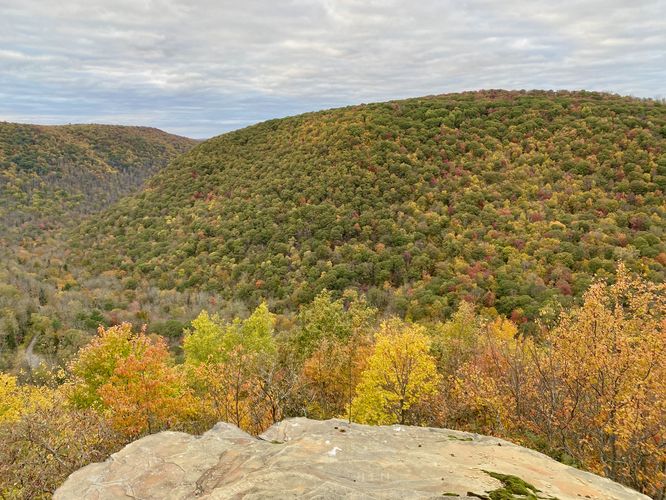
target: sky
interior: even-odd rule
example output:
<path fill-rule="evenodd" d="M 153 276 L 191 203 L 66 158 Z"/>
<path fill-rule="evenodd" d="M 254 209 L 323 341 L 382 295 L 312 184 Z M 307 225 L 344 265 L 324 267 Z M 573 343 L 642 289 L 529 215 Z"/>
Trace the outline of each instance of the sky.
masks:
<path fill-rule="evenodd" d="M 105 123 L 152 126 L 184 136 L 205 138 L 271 118 L 346 105 L 486 88 L 599 90 L 632 96 L 666 98 L 666 0 L 450 0 L 0 0 L 0 120 L 38 124 Z"/>

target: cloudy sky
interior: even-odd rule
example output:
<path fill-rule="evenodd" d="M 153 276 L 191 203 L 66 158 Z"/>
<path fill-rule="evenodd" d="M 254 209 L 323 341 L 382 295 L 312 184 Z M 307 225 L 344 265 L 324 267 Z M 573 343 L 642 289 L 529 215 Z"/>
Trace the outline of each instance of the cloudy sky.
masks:
<path fill-rule="evenodd" d="M 192 137 L 208 137 L 269 118 L 349 104 L 484 88 L 532 89 L 537 88 L 601 90 L 644 97 L 666 97 L 666 0 L 649 0 L 317 0 L 0 0 L 0 120 L 47 124 L 92 122 L 149 125 Z"/>

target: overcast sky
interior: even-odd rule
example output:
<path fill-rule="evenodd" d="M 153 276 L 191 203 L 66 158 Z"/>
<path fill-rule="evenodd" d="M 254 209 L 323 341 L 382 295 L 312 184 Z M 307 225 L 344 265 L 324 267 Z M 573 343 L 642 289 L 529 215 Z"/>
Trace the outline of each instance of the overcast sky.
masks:
<path fill-rule="evenodd" d="M 536 88 L 601 90 L 644 97 L 666 97 L 666 0 L 507 0 L 237 0 L 0 0 L 0 120 L 47 124 L 92 122 L 146 125 L 197 138 L 208 137 L 269 118 L 355 103 L 485 88 L 529 89 Z"/>

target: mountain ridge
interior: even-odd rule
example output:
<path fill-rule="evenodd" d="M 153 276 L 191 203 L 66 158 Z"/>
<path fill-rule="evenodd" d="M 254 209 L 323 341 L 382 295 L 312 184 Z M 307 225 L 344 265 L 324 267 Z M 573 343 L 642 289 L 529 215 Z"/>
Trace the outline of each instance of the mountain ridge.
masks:
<path fill-rule="evenodd" d="M 44 226 L 57 225 L 65 215 L 89 214 L 99 210 L 140 187 L 144 181 L 178 155 L 194 145 L 196 141 L 164 132 L 150 127 L 87 124 L 75 125 L 37 125 L 0 122 L 0 199 L 2 206 L 0 221 L 7 229 L 29 222 Z"/>

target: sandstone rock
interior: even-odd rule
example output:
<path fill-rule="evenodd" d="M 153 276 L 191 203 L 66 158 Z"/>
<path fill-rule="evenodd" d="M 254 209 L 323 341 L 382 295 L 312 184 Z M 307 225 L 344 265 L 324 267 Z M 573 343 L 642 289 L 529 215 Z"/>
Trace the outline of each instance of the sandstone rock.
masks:
<path fill-rule="evenodd" d="M 577 499 L 638 499 L 647 497 L 607 479 L 566 466 L 538 453 L 496 438 L 443 429 L 396 426 L 375 427 L 348 423 L 340 420 L 316 421 L 296 417 L 276 424 L 257 439 L 228 424 L 220 423 L 200 437 L 174 432 L 164 432 L 144 438 L 130 444 L 103 463 L 92 464 L 72 474 L 55 493 L 55 499 L 178 499 L 195 497 L 205 499 L 258 498 L 456 498 L 476 498 L 503 487 L 503 482 L 490 476 L 489 472 L 515 476 L 539 489 L 538 498 Z"/>

